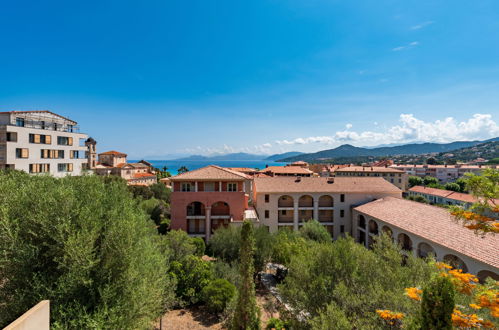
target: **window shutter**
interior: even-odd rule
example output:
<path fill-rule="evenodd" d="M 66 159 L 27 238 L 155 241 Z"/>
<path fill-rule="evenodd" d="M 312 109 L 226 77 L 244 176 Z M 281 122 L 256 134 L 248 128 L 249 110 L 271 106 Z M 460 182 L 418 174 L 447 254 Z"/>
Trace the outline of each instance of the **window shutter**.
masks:
<path fill-rule="evenodd" d="M 29 153 L 28 149 L 22 149 L 22 158 L 27 158 L 29 157 Z"/>
<path fill-rule="evenodd" d="M 45 139 L 45 143 L 47 144 L 51 144 L 51 136 L 50 135 L 46 135 Z"/>
<path fill-rule="evenodd" d="M 40 136 L 39 134 L 35 134 L 34 137 L 34 143 L 40 143 Z"/>
<path fill-rule="evenodd" d="M 68 172 L 72 172 L 73 170 L 73 165 L 74 164 L 70 163 L 68 165 Z"/>
<path fill-rule="evenodd" d="M 73 139 L 74 138 L 70 137 L 68 139 L 68 145 L 73 145 Z"/>

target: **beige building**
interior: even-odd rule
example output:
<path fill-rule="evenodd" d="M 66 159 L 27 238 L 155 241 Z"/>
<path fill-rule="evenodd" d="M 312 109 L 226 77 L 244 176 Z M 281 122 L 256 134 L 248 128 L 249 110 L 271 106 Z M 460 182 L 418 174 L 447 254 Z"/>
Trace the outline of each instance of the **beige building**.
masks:
<path fill-rule="evenodd" d="M 427 165 L 405 164 L 395 164 L 389 167 L 391 168 L 401 170 L 405 172 L 410 176 L 417 176 L 422 177 L 429 176 L 434 177 L 438 179 L 440 183 L 445 183 L 454 181 L 462 176 L 466 173 L 471 173 L 478 174 L 484 169 L 488 167 L 496 168 L 498 167 L 495 165 L 488 166 L 482 165 L 456 164 L 458 165 Z"/>
<path fill-rule="evenodd" d="M 10 168 L 34 174 L 47 173 L 57 177 L 69 175 L 80 175 L 88 168 L 87 149 L 85 142 L 89 136 L 79 132 L 77 122 L 46 110 L 38 111 L 20 111 L 0 112 L 0 169 Z"/>
<path fill-rule="evenodd" d="M 363 166 L 347 166 L 345 167 L 337 168 L 334 172 L 334 176 L 339 177 L 360 177 L 364 176 L 371 177 L 382 177 L 382 178 L 396 186 L 403 191 L 407 190 L 408 184 L 408 175 L 403 171 L 398 169 L 387 167 Z"/>
<path fill-rule="evenodd" d="M 115 175 L 126 179 L 129 185 L 146 185 L 148 186 L 157 183 L 157 177 L 149 163 L 143 161 L 136 163 L 127 163 L 127 154 L 116 151 L 109 151 L 98 154 L 98 162 L 94 170 L 97 175 Z"/>
<path fill-rule="evenodd" d="M 393 239 L 398 241 L 402 248 L 406 251 L 420 257 L 425 257 L 431 254 L 438 260 L 446 262 L 458 268 L 476 275 L 482 280 L 489 276 L 499 281 L 499 237 L 489 233 L 482 237 L 453 220 L 447 209 L 407 200 L 389 197 L 380 199 L 354 208 L 352 220 L 354 229 L 354 236 L 359 243 L 368 247 L 372 244 L 374 236 L 384 232 L 390 235 Z"/>
<path fill-rule="evenodd" d="M 402 193 L 400 189 L 379 177 L 339 177 L 335 178 L 311 177 L 285 177 L 254 178 L 254 203 L 258 216 L 260 224 L 268 227 L 271 233 L 286 227 L 296 230 L 305 222 L 311 219 L 315 219 L 322 223 L 335 239 L 344 233 L 351 233 L 351 211 L 354 206 L 372 201 L 379 198 L 390 196 L 401 198 Z"/>

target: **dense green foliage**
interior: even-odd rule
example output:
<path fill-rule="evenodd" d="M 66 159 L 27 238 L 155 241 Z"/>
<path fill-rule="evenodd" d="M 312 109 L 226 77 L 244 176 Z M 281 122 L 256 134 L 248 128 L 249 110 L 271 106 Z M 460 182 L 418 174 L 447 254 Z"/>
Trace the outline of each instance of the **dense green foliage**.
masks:
<path fill-rule="evenodd" d="M 426 186 L 433 184 L 439 184 L 439 182 L 437 178 L 429 176 L 425 176 L 423 179 L 423 181 L 424 185 L 428 185 Z"/>
<path fill-rule="evenodd" d="M 410 195 L 412 196 L 407 196 L 406 199 L 422 203 L 424 203 L 428 204 L 429 202 L 430 201 L 423 196 L 417 195 Z"/>
<path fill-rule="evenodd" d="M 259 310 L 256 304 L 254 278 L 254 262 L 253 260 L 255 248 L 255 240 L 253 230 L 253 224 L 246 220 L 243 224 L 241 232 L 240 261 L 240 265 L 241 283 L 238 289 L 238 295 L 236 308 L 231 323 L 231 329 L 237 330 L 258 329 L 260 328 Z"/>
<path fill-rule="evenodd" d="M 157 234 L 153 224 L 131 196 L 123 180 L 104 180 L 98 177 L 88 176 L 57 179 L 49 176 L 33 176 L 15 171 L 1 171 L 0 176 L 0 268 L 1 283 L 0 288 L 0 327 L 8 324 L 42 299 L 51 300 L 51 314 L 52 328 L 97 329 L 148 329 L 161 312 L 174 303 L 175 281 L 168 275 L 170 250 L 162 237 Z"/>
<path fill-rule="evenodd" d="M 449 182 L 444 185 L 444 189 L 447 190 L 458 192 L 461 192 L 461 186 L 457 183 Z"/>
<path fill-rule="evenodd" d="M 307 240 L 301 247 L 300 252 L 291 256 L 288 275 L 283 284 L 279 285 L 279 290 L 286 303 L 294 309 L 294 315 L 307 315 L 303 319 L 293 316 L 297 327 L 303 327 L 306 320 L 310 320 L 318 329 L 327 328 L 329 320 L 337 319 L 339 329 L 347 328 L 349 324 L 356 329 L 376 329 L 383 328 L 384 324 L 375 311 L 381 307 L 405 313 L 411 311 L 413 315 L 416 307 L 404 295 L 404 288 L 422 284 L 435 270 L 420 259 L 410 256 L 405 259 L 406 266 L 401 266 L 404 257 L 398 248 L 392 244 L 391 239 L 383 236 L 375 242 L 373 250 L 367 250 L 349 238 L 343 238 L 330 243 L 319 243 Z"/>
<path fill-rule="evenodd" d="M 332 239 L 331 235 L 328 232 L 323 225 L 316 220 L 310 220 L 303 225 L 299 230 L 300 236 L 306 239 L 312 240 L 318 242 L 330 242 Z"/>
<path fill-rule="evenodd" d="M 210 283 L 214 276 L 211 262 L 203 261 L 201 258 L 194 255 L 189 255 L 178 261 L 173 261 L 171 264 L 171 274 L 177 280 L 176 295 L 179 300 L 179 305 L 187 304 L 187 305 L 196 303 L 202 300 L 202 290 Z"/>
<path fill-rule="evenodd" d="M 423 290 L 423 293 L 421 305 L 421 328 L 431 330 L 441 330 L 452 329 L 452 321 L 451 316 L 455 306 L 455 291 L 454 286 L 448 277 L 435 276 L 427 285 Z"/>
<path fill-rule="evenodd" d="M 409 176 L 408 180 L 409 186 L 410 187 L 423 185 L 423 183 L 424 183 L 422 178 L 417 176 Z"/>
<path fill-rule="evenodd" d="M 325 310 L 320 312 L 317 316 L 310 320 L 310 327 L 315 330 L 327 330 L 331 329 L 340 330 L 351 330 L 352 326 L 345 313 L 340 307 L 333 302 L 328 304 Z"/>
<path fill-rule="evenodd" d="M 267 322 L 266 329 L 269 330 L 275 329 L 276 330 L 281 330 L 285 329 L 286 330 L 290 329 L 290 327 L 289 323 L 283 320 L 276 318 L 270 318 Z"/>
<path fill-rule="evenodd" d="M 228 304 L 234 296 L 236 292 L 236 287 L 228 281 L 224 279 L 217 279 L 212 281 L 202 289 L 201 296 L 202 294 L 202 299 L 206 304 L 207 308 L 214 313 L 219 313 L 223 312 Z"/>

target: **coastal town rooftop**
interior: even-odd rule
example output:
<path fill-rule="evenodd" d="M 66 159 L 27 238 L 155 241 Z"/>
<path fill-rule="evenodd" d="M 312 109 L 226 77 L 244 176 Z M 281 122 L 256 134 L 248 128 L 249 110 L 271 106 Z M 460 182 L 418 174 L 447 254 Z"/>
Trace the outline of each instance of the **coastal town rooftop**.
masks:
<path fill-rule="evenodd" d="M 175 176 L 171 177 L 171 181 L 185 181 L 208 180 L 223 180 L 242 181 L 250 179 L 248 176 L 242 173 L 226 168 L 214 165 L 208 165 L 208 166 L 179 174 Z"/>
<path fill-rule="evenodd" d="M 401 190 L 381 177 L 337 177 L 333 178 L 319 177 L 296 177 L 277 176 L 273 177 L 258 177 L 254 179 L 255 189 L 257 193 L 281 193 L 320 192 L 343 193 L 367 193 L 371 192 L 376 193 L 382 192 L 391 193 L 399 193 Z"/>
<path fill-rule="evenodd" d="M 385 197 L 357 207 L 354 210 L 398 228 L 406 232 L 416 235 L 446 248 L 450 249 L 499 269 L 499 236 L 491 234 L 487 234 L 483 236 L 475 234 L 472 230 L 465 228 L 454 220 L 448 209 L 407 200 L 390 197 Z"/>
<path fill-rule="evenodd" d="M 347 166 L 345 167 L 338 168 L 334 171 L 337 172 L 367 172 L 388 173 L 405 173 L 405 171 L 393 168 L 381 166 L 375 167 L 377 166 Z"/>

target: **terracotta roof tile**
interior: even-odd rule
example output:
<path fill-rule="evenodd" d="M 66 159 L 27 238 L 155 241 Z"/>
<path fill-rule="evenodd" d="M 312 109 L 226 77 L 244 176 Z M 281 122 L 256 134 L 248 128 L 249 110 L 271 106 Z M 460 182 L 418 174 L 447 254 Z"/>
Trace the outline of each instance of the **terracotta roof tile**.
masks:
<path fill-rule="evenodd" d="M 310 175 L 314 173 L 314 172 L 300 166 L 270 166 L 261 170 L 260 169 L 260 173 L 266 173 L 285 174 L 305 174 Z"/>
<path fill-rule="evenodd" d="M 139 178 L 144 178 L 155 177 L 157 176 L 151 173 L 135 173 L 134 176 L 134 178 L 138 179 Z"/>
<path fill-rule="evenodd" d="M 116 151 L 112 150 L 114 151 L 109 151 L 101 153 L 98 154 L 100 155 L 112 155 L 120 157 L 127 157 L 127 154 Z"/>
<path fill-rule="evenodd" d="M 181 181 L 204 180 L 227 180 L 242 181 L 250 178 L 247 175 L 230 169 L 214 165 L 210 165 L 205 167 L 180 174 L 176 176 L 171 177 L 171 181 Z"/>
<path fill-rule="evenodd" d="M 472 231 L 455 222 L 447 209 L 407 200 L 390 197 L 387 197 L 356 207 L 355 210 L 399 228 L 407 232 L 424 238 L 435 243 L 497 268 L 499 268 L 499 236 L 488 234 L 484 237 L 477 235 Z"/>
<path fill-rule="evenodd" d="M 446 197 L 453 193 L 453 191 L 444 190 L 436 188 L 427 187 L 421 186 L 414 186 L 409 189 L 410 192 L 415 192 L 420 193 L 429 194 L 441 197 Z"/>
<path fill-rule="evenodd" d="M 295 177 L 278 176 L 274 177 L 258 177 L 254 179 L 256 193 L 282 193 L 305 192 L 344 192 L 348 193 L 375 192 L 400 193 L 401 190 L 381 177 L 338 177 L 334 178 L 316 177 Z"/>

